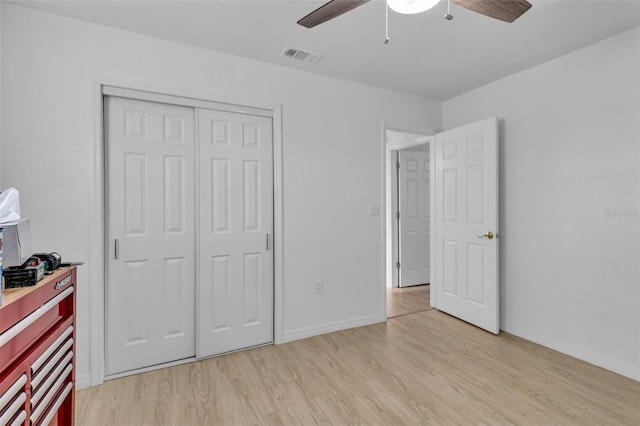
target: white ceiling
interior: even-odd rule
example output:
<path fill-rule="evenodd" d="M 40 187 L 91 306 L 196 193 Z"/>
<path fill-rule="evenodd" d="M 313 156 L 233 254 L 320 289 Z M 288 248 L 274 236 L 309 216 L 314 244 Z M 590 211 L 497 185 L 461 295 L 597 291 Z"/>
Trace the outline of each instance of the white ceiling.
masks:
<path fill-rule="evenodd" d="M 526 14 L 510 25 L 451 5 L 453 21 L 443 19 L 447 9 L 446 0 L 442 0 L 434 9 L 418 15 L 400 15 L 390 11 L 390 43 L 385 45 L 385 4 L 383 0 L 374 0 L 312 30 L 297 25 L 296 21 L 325 2 L 313 0 L 196 1 L 190 0 L 166 1 L 58 1 L 18 0 L 10 3 L 91 22 L 293 68 L 439 100 L 445 100 L 493 81 L 576 50 L 640 25 L 640 0 L 615 1 L 577 0 L 528 0 L 534 5 Z M 287 45 L 320 53 L 325 56 L 314 65 L 279 56 Z"/>

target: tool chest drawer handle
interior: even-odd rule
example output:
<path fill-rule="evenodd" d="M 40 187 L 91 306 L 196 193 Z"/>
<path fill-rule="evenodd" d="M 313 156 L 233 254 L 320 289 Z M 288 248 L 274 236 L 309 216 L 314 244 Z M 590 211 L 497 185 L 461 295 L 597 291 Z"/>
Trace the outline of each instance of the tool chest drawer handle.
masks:
<path fill-rule="evenodd" d="M 31 390 L 31 403 L 32 407 L 36 407 L 45 394 L 45 391 L 50 388 L 51 384 L 52 383 L 61 377 L 65 378 L 68 373 L 69 372 L 65 370 L 62 374 L 64 368 L 70 369 L 73 356 L 73 352 L 69 352 L 63 360 L 47 378 L 42 385 L 36 388 L 32 385 Z"/>
<path fill-rule="evenodd" d="M 13 416 L 18 413 L 23 406 L 27 398 L 26 393 L 22 392 L 18 397 L 8 409 L 0 418 L 0 425 L 6 425 Z"/>
<path fill-rule="evenodd" d="M 26 411 L 22 410 L 11 425 L 12 426 L 18 426 L 23 425 L 27 417 Z"/>
<path fill-rule="evenodd" d="M 0 335 L 0 347 L 4 346 L 4 345 L 27 328 L 50 310 L 56 306 L 69 295 L 73 293 L 74 289 L 73 287 L 69 287 L 30 314 L 10 328 L 4 333 Z"/>
<path fill-rule="evenodd" d="M 12 399 L 22 390 L 23 390 L 25 385 L 27 381 L 27 377 L 26 374 L 22 374 L 18 379 L 5 393 L 0 396 L 0 412 L 2 412 Z"/>
<path fill-rule="evenodd" d="M 71 325 L 49 346 L 46 350 L 36 361 L 32 363 L 31 368 L 32 377 L 36 371 L 39 370 L 42 365 L 51 355 L 63 342 L 68 336 L 70 336 L 73 330 L 73 326 Z"/>
<path fill-rule="evenodd" d="M 32 390 L 36 390 L 41 382 L 50 372 L 54 367 L 73 345 L 73 339 L 69 339 L 58 351 L 45 366 L 44 368 L 34 375 L 32 374 L 31 386 Z"/>
<path fill-rule="evenodd" d="M 23 410 L 18 414 L 18 415 L 11 425 L 12 426 L 18 426 L 23 425 L 25 420 L 27 420 L 27 412 Z"/>
<path fill-rule="evenodd" d="M 56 382 L 47 393 L 43 399 L 32 412 L 31 416 L 32 424 L 36 424 L 46 408 L 54 397 L 56 393 L 62 386 L 65 380 L 68 375 L 72 370 L 72 366 L 70 363 L 64 373 L 60 376 Z M 66 387 L 61 396 L 57 401 L 65 400 L 64 398 L 68 392 L 67 390 L 74 386 L 70 381 Z M 43 422 L 42 424 L 47 424 Z"/>
<path fill-rule="evenodd" d="M 64 390 L 56 401 L 52 408 L 48 413 L 44 419 L 41 424 L 44 425 L 49 425 L 53 417 L 57 412 L 61 406 L 68 394 L 70 393 L 73 386 L 72 383 L 68 383 Z"/>

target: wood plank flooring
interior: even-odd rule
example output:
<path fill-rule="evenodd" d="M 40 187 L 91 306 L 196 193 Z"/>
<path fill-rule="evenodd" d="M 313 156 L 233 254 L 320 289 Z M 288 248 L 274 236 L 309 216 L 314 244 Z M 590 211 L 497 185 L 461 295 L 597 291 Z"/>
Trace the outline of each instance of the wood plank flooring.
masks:
<path fill-rule="evenodd" d="M 416 286 L 400 288 L 387 288 L 387 317 L 389 318 L 424 311 L 432 308 L 429 303 L 430 293 L 430 287 L 429 284 Z"/>
<path fill-rule="evenodd" d="M 434 309 L 391 319 L 386 323 L 328 334 L 277 346 L 269 346 L 110 381 L 100 386 L 78 391 L 76 395 L 76 425 L 341 425 L 354 424 L 377 425 L 640 425 L 640 383 L 505 333 L 494 336 Z"/>

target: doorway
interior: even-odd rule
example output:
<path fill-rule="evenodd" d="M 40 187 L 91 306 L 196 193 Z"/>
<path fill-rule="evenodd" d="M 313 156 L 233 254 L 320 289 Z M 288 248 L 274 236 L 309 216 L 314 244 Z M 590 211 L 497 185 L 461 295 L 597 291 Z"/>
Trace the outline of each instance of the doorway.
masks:
<path fill-rule="evenodd" d="M 430 309 L 430 256 L 429 252 L 430 238 L 430 207 L 432 203 L 430 192 L 430 182 L 431 164 L 430 153 L 432 137 L 413 133 L 385 129 L 386 148 L 385 153 L 386 180 L 385 185 L 386 215 L 386 297 L 387 318 L 418 312 Z"/>
<path fill-rule="evenodd" d="M 389 264 L 393 258 L 393 233 L 394 223 L 392 185 L 394 166 L 393 158 L 395 151 L 429 142 L 430 157 L 430 234 L 430 282 L 434 287 L 429 296 L 431 306 L 495 334 L 499 334 L 498 229 L 499 194 L 498 187 L 498 117 L 493 117 L 439 133 L 432 137 L 389 143 L 389 131 L 385 128 L 385 213 L 386 257 L 385 265 L 386 290 L 394 289 L 394 265 Z"/>
<path fill-rule="evenodd" d="M 429 284 L 430 276 L 429 242 L 430 236 L 430 211 L 429 194 L 430 190 L 429 165 L 429 144 L 425 143 L 414 147 L 405 148 L 397 151 L 396 173 L 397 177 L 397 203 L 396 218 L 397 242 L 398 250 L 396 262 L 398 273 L 397 287 L 404 288 Z"/>

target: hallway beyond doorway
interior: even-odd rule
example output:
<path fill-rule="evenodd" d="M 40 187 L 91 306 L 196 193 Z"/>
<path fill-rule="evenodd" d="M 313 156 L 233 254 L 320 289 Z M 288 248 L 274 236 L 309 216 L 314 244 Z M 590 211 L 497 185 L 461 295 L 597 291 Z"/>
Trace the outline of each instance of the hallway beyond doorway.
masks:
<path fill-rule="evenodd" d="M 429 304 L 430 294 L 430 284 L 399 288 L 387 288 L 387 318 L 391 318 L 433 309 Z"/>

